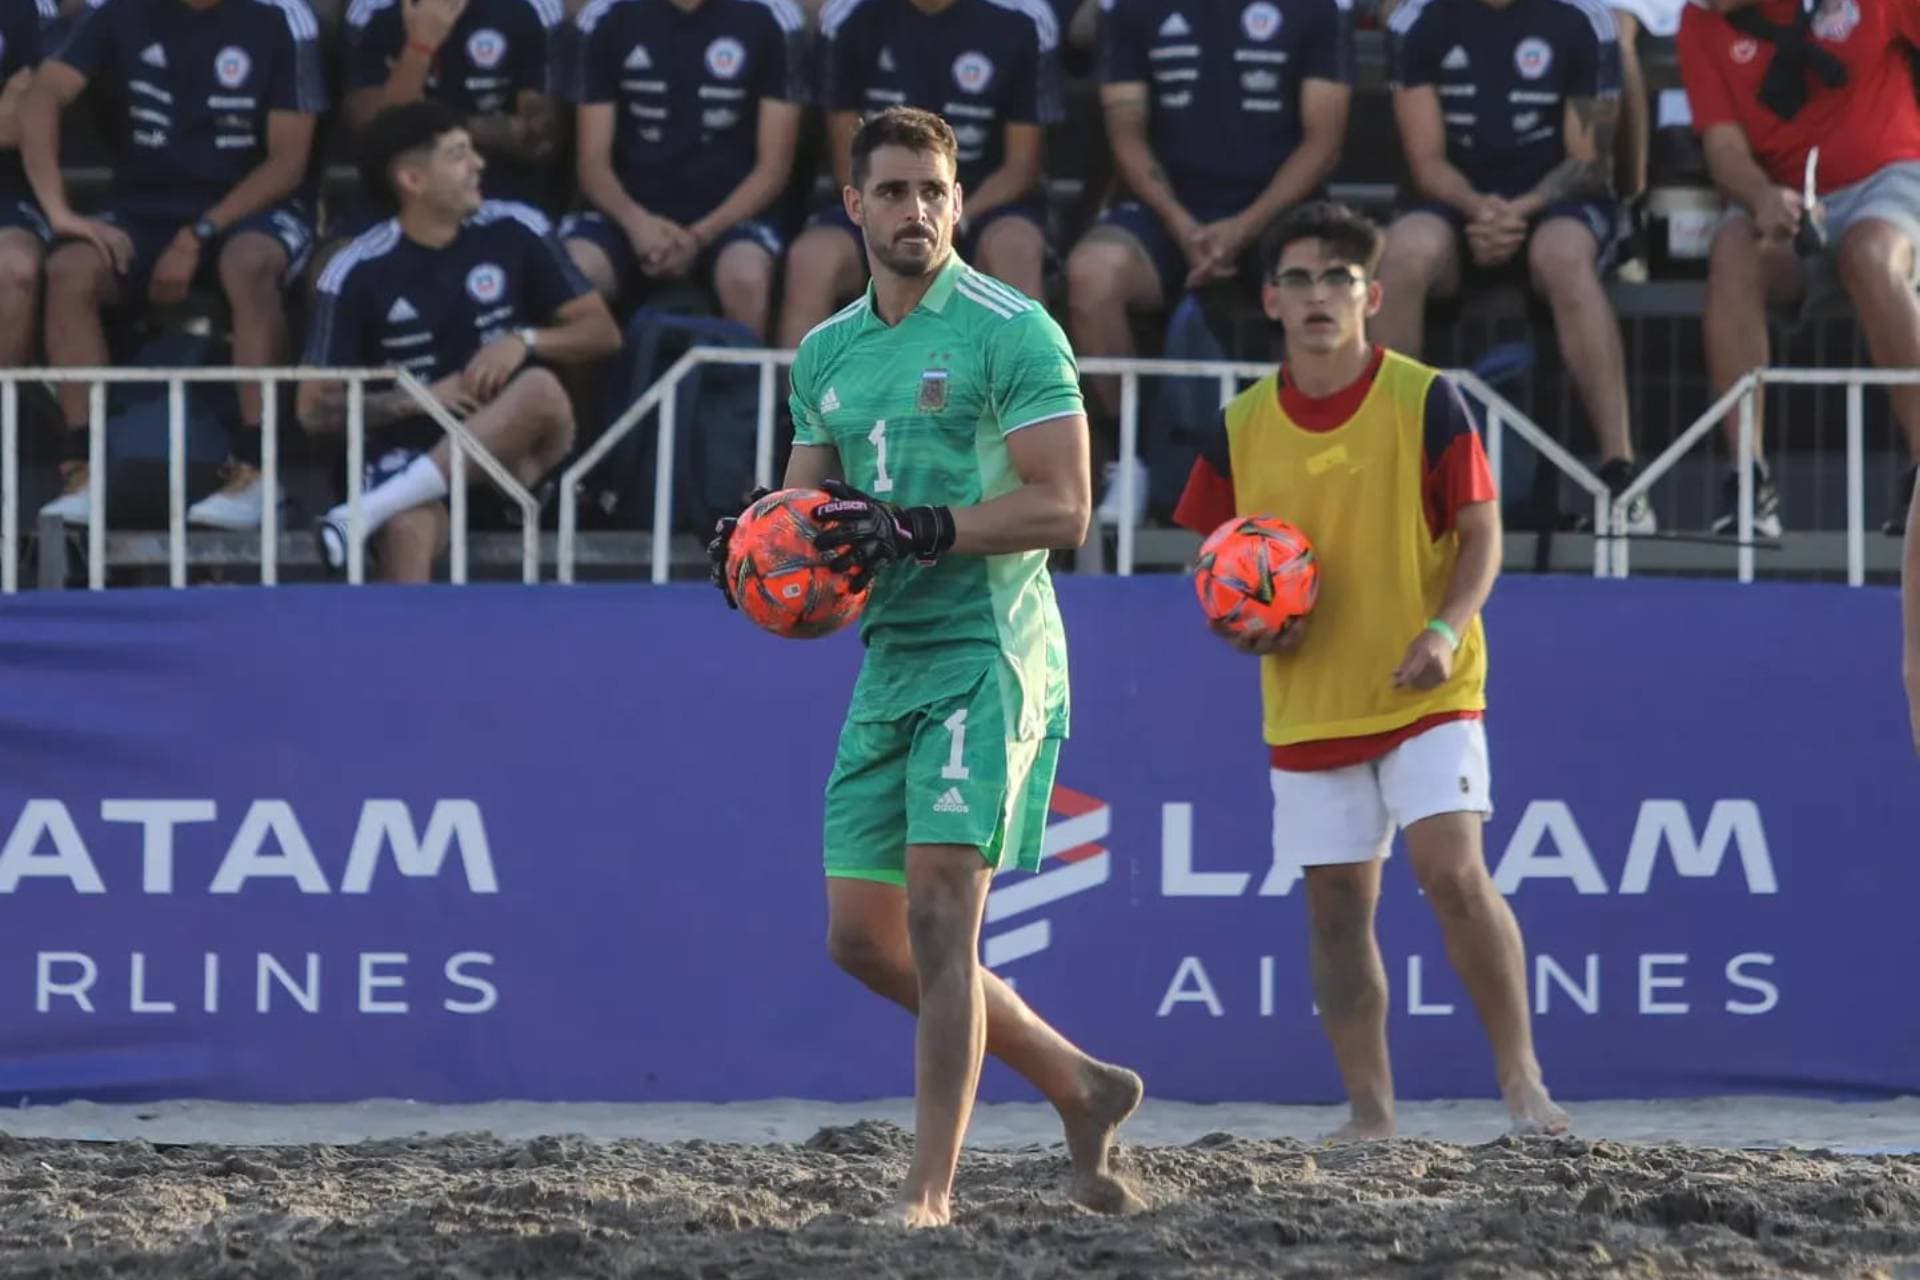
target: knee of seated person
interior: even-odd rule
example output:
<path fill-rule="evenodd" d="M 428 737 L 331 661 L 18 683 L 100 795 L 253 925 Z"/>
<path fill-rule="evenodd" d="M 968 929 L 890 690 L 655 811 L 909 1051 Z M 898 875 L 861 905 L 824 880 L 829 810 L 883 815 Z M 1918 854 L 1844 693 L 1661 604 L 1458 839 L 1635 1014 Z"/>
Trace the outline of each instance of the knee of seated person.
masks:
<path fill-rule="evenodd" d="M 68 243 L 55 249 L 46 263 L 47 288 L 51 296 L 64 296 L 78 294 L 92 296 L 99 291 L 110 271 L 109 265 L 97 249 L 88 243 Z"/>
<path fill-rule="evenodd" d="M 1905 235 L 1886 222 L 1867 221 L 1848 228 L 1836 252 L 1836 268 L 1843 282 L 1850 288 L 1877 284 L 1893 278 L 1903 283 L 1910 277 L 1914 248 Z"/>
<path fill-rule="evenodd" d="M 30 292 L 37 288 L 41 270 L 41 257 L 37 252 L 12 244 L 0 244 L 0 290 L 15 292 Z"/>
<path fill-rule="evenodd" d="M 1589 245 L 1569 243 L 1570 239 L 1536 237 L 1528 248 L 1529 267 L 1546 291 L 1552 293 L 1597 282 L 1597 270 Z"/>
<path fill-rule="evenodd" d="M 713 287 L 718 294 L 727 295 L 770 292 L 772 286 L 774 270 L 773 259 L 761 249 L 730 246 L 720 254 L 714 268 Z"/>
<path fill-rule="evenodd" d="M 1076 246 L 1069 255 L 1066 271 L 1070 304 L 1097 304 L 1124 296 L 1123 282 L 1124 274 L 1132 263 L 1132 256 L 1128 247 L 1110 240 L 1088 239 Z"/>
<path fill-rule="evenodd" d="M 1430 282 L 1439 274 L 1451 246 L 1452 230 L 1436 219 L 1428 220 L 1406 220 L 1394 223 L 1387 234 L 1378 273 L 1381 278 L 1402 282 Z"/>
<path fill-rule="evenodd" d="M 229 291 L 271 292 L 278 296 L 281 275 L 287 264 L 286 250 L 278 243 L 265 236 L 249 234 L 237 237 L 225 244 L 220 252 L 219 271 L 222 282 Z"/>
<path fill-rule="evenodd" d="M 571 400 L 559 379 L 550 369 L 535 366 L 526 369 L 514 378 L 512 385 L 524 411 L 556 419 L 564 417 L 570 424 L 572 416 Z"/>

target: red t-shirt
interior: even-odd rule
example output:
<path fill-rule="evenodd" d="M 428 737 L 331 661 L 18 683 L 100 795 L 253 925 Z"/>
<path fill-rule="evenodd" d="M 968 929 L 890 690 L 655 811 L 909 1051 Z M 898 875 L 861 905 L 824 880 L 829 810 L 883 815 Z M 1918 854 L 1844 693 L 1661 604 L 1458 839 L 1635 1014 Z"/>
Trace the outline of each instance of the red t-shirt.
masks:
<path fill-rule="evenodd" d="M 1894 162 L 1920 159 L 1920 103 L 1916 97 L 1909 47 L 1920 43 L 1920 7 L 1911 0 L 1823 0 L 1810 23 L 1809 39 L 1844 62 L 1848 78 L 1845 85 L 1830 89 L 1809 73 L 1807 102 L 1790 122 L 1779 118 L 1757 98 L 1775 51 L 1772 43 L 1738 32 L 1720 12 L 1686 4 L 1677 38 L 1680 65 L 1696 131 L 1702 135 L 1722 122 L 1739 124 L 1763 168 L 1778 184 L 1801 190 L 1808 150 L 1820 146 L 1815 188 L 1822 194 L 1860 181 Z M 1800 0 L 1761 0 L 1754 9 L 1770 23 L 1792 23 Z"/>
<path fill-rule="evenodd" d="M 1451 531 L 1461 507 L 1496 499 L 1496 488 L 1481 441 L 1458 391 L 1443 377 L 1434 378 L 1425 407 L 1421 485 L 1429 531 L 1436 540 Z M 1293 771 L 1314 771 L 1346 767 L 1380 758 L 1402 742 L 1438 724 L 1455 720 L 1481 718 L 1478 711 L 1441 712 L 1400 728 L 1373 734 L 1269 747 L 1272 767 Z M 1223 419 L 1216 439 L 1205 442 L 1173 515 L 1177 523 L 1203 537 L 1238 514 Z M 1291 383 L 1285 364 L 1277 377 L 1278 401 L 1287 418 L 1305 431 L 1328 432 L 1349 421 L 1365 399 L 1384 359 L 1384 350 L 1376 345 L 1364 374 L 1347 387 L 1323 398 L 1309 397 Z"/>

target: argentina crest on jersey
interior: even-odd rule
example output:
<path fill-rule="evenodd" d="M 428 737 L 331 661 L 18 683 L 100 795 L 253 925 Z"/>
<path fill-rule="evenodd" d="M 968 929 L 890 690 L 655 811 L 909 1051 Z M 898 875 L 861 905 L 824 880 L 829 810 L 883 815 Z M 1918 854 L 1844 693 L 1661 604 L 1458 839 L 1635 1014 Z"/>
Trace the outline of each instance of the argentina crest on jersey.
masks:
<path fill-rule="evenodd" d="M 946 369 L 927 369 L 922 374 L 916 406 L 917 410 L 924 413 L 932 413 L 942 411 L 947 406 L 949 373 Z"/>

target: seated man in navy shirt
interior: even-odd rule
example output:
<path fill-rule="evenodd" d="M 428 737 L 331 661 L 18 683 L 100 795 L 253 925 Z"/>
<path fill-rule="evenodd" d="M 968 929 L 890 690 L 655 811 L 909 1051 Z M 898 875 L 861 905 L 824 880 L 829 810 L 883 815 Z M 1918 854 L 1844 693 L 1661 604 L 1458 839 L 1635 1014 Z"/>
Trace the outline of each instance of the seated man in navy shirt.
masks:
<path fill-rule="evenodd" d="M 558 29 L 565 20 L 561 0 L 353 0 L 347 12 L 347 81 L 343 116 L 356 132 L 382 109 L 427 98 L 448 104 L 465 118 L 469 133 L 487 164 L 486 197 L 518 201 L 551 210 L 555 205 L 558 169 L 565 161 L 554 100 L 553 69 Z M 365 215 L 354 220 L 353 231 L 364 229 Z"/>
<path fill-rule="evenodd" d="M 1076 352 L 1087 357 L 1135 355 L 1132 314 L 1169 311 L 1187 289 L 1240 275 L 1269 223 L 1288 208 L 1318 193 L 1338 161 L 1347 126 L 1353 71 L 1352 31 L 1344 0 L 1262 0 L 1224 4 L 1171 0 L 1103 0 L 1100 45 L 1101 100 L 1114 163 L 1124 191 L 1073 250 L 1067 264 L 1070 331 Z M 1096 448 L 1110 457 L 1119 401 L 1118 378 L 1089 378 Z M 1136 461 L 1135 511 L 1119 509 L 1118 461 L 1110 461 L 1098 518 L 1108 525 L 1144 514 L 1148 485 L 1144 467 Z"/>
<path fill-rule="evenodd" d="M 1600 0 L 1404 0 L 1389 20 L 1389 72 L 1397 121 L 1418 201 L 1390 225 L 1380 274 L 1385 300 L 1371 330 L 1376 342 L 1419 359 L 1427 303 L 1511 275 L 1526 281 L 1549 304 L 1566 366 L 1599 443 L 1599 477 L 1617 494 L 1635 478 L 1619 324 L 1599 277 L 1616 244 L 1615 135 L 1619 114 L 1619 56 L 1612 17 Z M 1643 496 L 1628 508 L 1626 533 L 1651 533 L 1655 518 Z"/>
<path fill-rule="evenodd" d="M 900 104 L 935 112 L 948 121 L 958 140 L 957 176 L 963 202 L 955 249 L 972 265 L 1033 297 L 1042 296 L 1047 249 L 1045 196 L 1040 187 L 1044 125 L 1061 117 L 1055 62 L 1059 37 L 1053 11 L 1041 0 L 831 0 L 821 12 L 821 102 L 827 114 L 828 152 L 836 185 L 832 199 L 811 216 L 788 261 L 779 331 L 780 345 L 794 348 L 808 331 L 861 289 L 866 267 L 860 232 L 846 213 L 840 190 L 849 184 L 850 144 L 861 117 Z"/>
<path fill-rule="evenodd" d="M 58 15 L 55 0 L 37 0 L 36 5 L 13 0 L 0 10 L 0 368 L 32 365 L 37 335 L 41 270 L 50 233 L 33 195 L 17 150 L 21 134 L 20 107 L 40 56 L 42 29 Z"/>
<path fill-rule="evenodd" d="M 572 407 L 556 376 L 531 361 L 574 366 L 600 360 L 620 347 L 620 334 L 604 302 L 572 266 L 540 211 L 519 203 L 481 200 L 482 162 L 459 115 L 443 103 L 421 102 L 388 109 L 369 123 L 362 138 L 361 175 L 367 191 L 387 190 L 399 214 L 355 238 L 322 271 L 304 364 L 323 367 L 397 367 L 411 372 L 523 483 L 533 487 L 565 457 L 575 435 Z M 367 458 L 362 514 L 366 536 L 380 536 L 376 549 L 381 578 L 399 582 L 426 582 L 448 532 L 449 441 L 406 390 L 399 388 L 366 396 Z M 309 431 L 340 430 L 346 422 L 346 390 L 339 384 L 307 382 L 299 393 L 298 414 Z M 315 530 L 324 561 L 336 573 L 346 568 L 349 510 L 344 502 L 322 517 Z"/>
<path fill-rule="evenodd" d="M 582 53 L 577 120 L 579 179 L 586 210 L 563 221 L 561 235 L 576 264 L 609 300 L 637 294 L 644 282 L 698 275 L 710 281 L 722 313 L 764 342 L 784 239 L 775 208 L 791 175 L 806 90 L 805 14 L 792 0 L 592 0 L 575 24 Z"/>
<path fill-rule="evenodd" d="M 232 362 L 245 368 L 284 364 L 289 340 L 282 288 L 304 267 L 314 239 L 307 187 L 316 116 L 325 106 L 315 18 L 304 0 L 102 0 L 82 15 L 67 43 L 37 69 L 22 108 L 21 150 L 29 178 L 58 244 L 47 261 L 46 341 L 51 365 L 97 367 L 111 363 L 102 316 L 107 309 L 179 302 L 194 282 L 218 280 L 232 309 Z M 60 165 L 61 112 L 98 76 L 116 87 L 123 99 L 120 147 L 107 211 L 85 218 L 71 207 Z M 188 517 L 195 524 L 237 529 L 259 526 L 261 387 L 243 381 L 224 487 L 193 505 Z M 86 458 L 89 388 L 64 382 L 57 391 L 67 427 L 64 492 L 41 512 L 81 524 L 89 519 Z"/>

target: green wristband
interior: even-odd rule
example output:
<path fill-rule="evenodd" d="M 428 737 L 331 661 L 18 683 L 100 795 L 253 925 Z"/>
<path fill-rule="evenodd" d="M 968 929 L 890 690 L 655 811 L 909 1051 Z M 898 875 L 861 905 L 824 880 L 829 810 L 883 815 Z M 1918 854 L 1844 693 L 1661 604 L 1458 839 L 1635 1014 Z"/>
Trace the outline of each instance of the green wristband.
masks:
<path fill-rule="evenodd" d="M 1427 623 L 1425 629 L 1435 632 L 1447 640 L 1451 648 L 1456 650 L 1460 647 L 1461 639 L 1452 626 L 1442 619 L 1434 618 Z"/>

